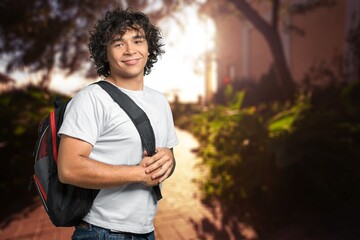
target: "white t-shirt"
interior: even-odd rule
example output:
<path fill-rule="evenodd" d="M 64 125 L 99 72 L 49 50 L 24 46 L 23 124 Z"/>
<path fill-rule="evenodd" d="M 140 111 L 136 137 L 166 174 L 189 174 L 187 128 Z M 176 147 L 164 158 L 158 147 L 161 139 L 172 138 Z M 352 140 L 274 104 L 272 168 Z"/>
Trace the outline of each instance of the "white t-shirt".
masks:
<path fill-rule="evenodd" d="M 93 149 L 89 157 L 100 162 L 116 165 L 136 165 L 143 159 L 143 150 L 139 133 L 129 117 L 100 86 L 94 84 L 86 87 L 77 93 L 69 103 L 66 110 L 63 123 L 58 134 L 63 134 L 83 140 L 91 144 Z M 153 220 L 157 210 L 157 204 L 151 188 L 139 183 L 133 183 L 116 187 L 101 189 L 93 204 L 91 209 L 84 220 L 94 225 L 118 231 L 137 233 L 147 233 L 154 230 Z M 144 87 L 143 91 L 133 91 L 119 88 L 124 92 L 147 114 L 154 131 L 156 142 L 156 147 L 163 147 L 172 148 L 178 144 L 178 140 L 175 131 L 170 107 L 164 95 L 148 87 Z"/>

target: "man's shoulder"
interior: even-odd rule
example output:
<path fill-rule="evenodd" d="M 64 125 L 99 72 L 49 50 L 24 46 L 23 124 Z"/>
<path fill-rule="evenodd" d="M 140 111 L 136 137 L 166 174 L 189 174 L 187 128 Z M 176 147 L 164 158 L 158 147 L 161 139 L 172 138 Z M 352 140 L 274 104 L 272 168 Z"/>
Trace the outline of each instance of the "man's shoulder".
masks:
<path fill-rule="evenodd" d="M 97 84 L 89 84 L 77 92 L 73 97 L 71 101 L 71 106 L 72 104 L 76 104 L 85 105 L 83 104 L 103 105 L 105 106 L 112 100 L 110 96 Z"/>
<path fill-rule="evenodd" d="M 95 82 L 93 83 L 88 85 L 79 90 L 74 96 L 74 97 L 83 96 L 87 96 L 98 97 L 102 98 L 107 93 Z"/>
<path fill-rule="evenodd" d="M 146 93 L 152 97 L 155 97 L 160 99 L 165 100 L 167 101 L 166 96 L 162 93 L 152 88 L 145 86 L 144 89 Z"/>

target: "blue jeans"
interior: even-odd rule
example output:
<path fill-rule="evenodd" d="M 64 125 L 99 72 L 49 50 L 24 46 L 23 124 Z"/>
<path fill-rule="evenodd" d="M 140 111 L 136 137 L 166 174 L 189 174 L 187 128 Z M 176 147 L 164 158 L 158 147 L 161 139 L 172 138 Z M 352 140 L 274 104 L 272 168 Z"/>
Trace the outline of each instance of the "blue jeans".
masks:
<path fill-rule="evenodd" d="M 72 238 L 72 240 L 155 240 L 155 236 L 154 232 L 152 232 L 145 234 L 123 233 L 125 232 L 112 232 L 111 230 L 95 226 L 90 224 L 88 224 L 84 225 L 76 226 Z"/>

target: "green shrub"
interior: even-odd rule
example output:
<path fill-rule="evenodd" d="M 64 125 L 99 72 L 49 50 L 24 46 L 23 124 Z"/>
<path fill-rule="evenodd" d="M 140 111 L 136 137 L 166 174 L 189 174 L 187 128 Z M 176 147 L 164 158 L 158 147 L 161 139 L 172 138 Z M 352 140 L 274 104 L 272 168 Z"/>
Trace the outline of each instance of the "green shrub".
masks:
<path fill-rule="evenodd" d="M 199 153 L 209 170 L 208 176 L 202 180 L 202 186 L 207 200 L 215 199 L 221 202 L 225 211 L 249 217 L 254 221 L 269 219 L 273 222 L 280 221 L 289 221 L 294 218 L 311 213 L 322 214 L 330 214 L 339 207 L 360 199 L 360 125 L 360 86 L 358 82 L 342 86 L 333 86 L 323 89 L 319 89 L 307 95 L 301 95 L 295 104 L 274 104 L 255 107 L 241 108 L 241 104 L 232 104 L 226 107 L 218 106 L 208 110 L 194 117 L 194 124 L 193 132 L 200 142 Z"/>

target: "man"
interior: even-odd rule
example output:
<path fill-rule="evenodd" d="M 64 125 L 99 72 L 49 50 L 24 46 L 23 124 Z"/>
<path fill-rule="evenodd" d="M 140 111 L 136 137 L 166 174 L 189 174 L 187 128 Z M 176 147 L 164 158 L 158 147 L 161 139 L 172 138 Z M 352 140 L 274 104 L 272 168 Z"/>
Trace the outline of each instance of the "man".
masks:
<path fill-rule="evenodd" d="M 157 209 L 157 202 L 153 192 L 152 187 L 161 183 L 173 173 L 175 164 L 172 148 L 179 143 L 175 132 L 171 110 L 167 101 L 163 94 L 144 86 L 144 75 L 149 74 L 153 65 L 161 54 L 163 54 L 160 31 L 150 23 L 148 17 L 142 13 L 129 10 L 116 9 L 108 12 L 98 20 L 90 34 L 90 41 L 89 46 L 91 57 L 95 64 L 99 75 L 123 91 L 143 109 L 149 118 L 154 131 L 157 147 L 157 153 L 150 158 L 143 150 L 140 137 L 135 126 L 127 115 L 99 85 L 89 85 L 75 95 L 67 107 L 62 126 L 59 132 L 61 139 L 59 150 L 58 170 L 60 181 L 64 183 L 92 189 L 101 189 L 94 202 L 90 211 L 76 228 L 72 239 L 155 239 L 153 222 Z"/>

